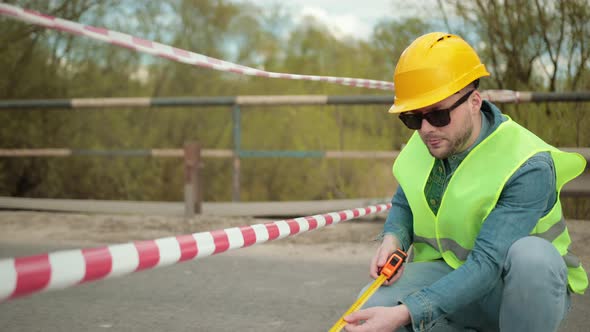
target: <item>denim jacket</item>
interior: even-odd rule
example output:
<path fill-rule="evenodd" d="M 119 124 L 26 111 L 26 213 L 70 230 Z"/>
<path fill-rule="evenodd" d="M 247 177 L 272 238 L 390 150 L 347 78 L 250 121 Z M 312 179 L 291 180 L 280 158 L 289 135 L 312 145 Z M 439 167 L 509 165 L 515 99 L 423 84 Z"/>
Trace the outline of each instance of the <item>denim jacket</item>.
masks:
<path fill-rule="evenodd" d="M 519 239 L 528 236 L 540 218 L 550 211 L 556 200 L 555 170 L 552 158 L 548 152 L 542 152 L 533 156 L 522 165 L 507 182 L 496 205 L 484 222 L 478 235 L 473 249 L 463 265 L 431 285 L 404 298 L 401 302 L 409 308 L 414 331 L 424 331 L 431 327 L 436 321 L 486 295 L 500 279 L 506 255 L 511 245 Z M 482 129 L 475 143 L 466 151 L 452 156 L 445 160 L 436 160 L 425 189 L 426 198 L 432 210 L 436 213 L 446 186 L 457 168 L 474 147 L 494 131 L 506 119 L 497 107 L 485 100 L 481 108 L 482 116 Z M 401 185 L 392 199 L 392 207 L 384 225 L 383 234 L 393 234 L 399 241 L 406 251 L 413 241 L 413 215 Z"/>

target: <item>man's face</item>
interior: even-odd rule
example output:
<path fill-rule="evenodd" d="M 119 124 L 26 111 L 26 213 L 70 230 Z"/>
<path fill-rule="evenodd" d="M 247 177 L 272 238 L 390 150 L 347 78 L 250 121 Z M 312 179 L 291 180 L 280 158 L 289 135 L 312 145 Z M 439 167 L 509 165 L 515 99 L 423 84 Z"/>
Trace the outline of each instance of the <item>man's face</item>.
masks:
<path fill-rule="evenodd" d="M 435 112 L 449 112 L 450 121 L 447 125 L 441 126 L 434 126 L 427 119 L 422 119 L 421 128 L 417 130 L 421 138 L 432 156 L 438 159 L 443 159 L 466 150 L 471 145 L 472 145 L 479 134 L 480 124 L 479 110 L 479 106 L 481 106 L 481 100 L 477 91 L 472 91 L 474 87 L 467 87 L 443 100 L 430 106 L 412 112 L 421 114 L 429 118 L 428 113 Z"/>

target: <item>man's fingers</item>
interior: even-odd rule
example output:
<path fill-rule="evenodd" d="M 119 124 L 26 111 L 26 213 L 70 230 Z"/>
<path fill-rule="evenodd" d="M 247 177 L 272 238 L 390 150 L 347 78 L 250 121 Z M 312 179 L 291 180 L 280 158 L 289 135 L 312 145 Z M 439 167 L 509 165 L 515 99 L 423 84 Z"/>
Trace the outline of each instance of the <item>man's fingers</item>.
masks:
<path fill-rule="evenodd" d="M 369 272 L 370 272 L 370 277 L 372 277 L 374 279 L 378 278 L 377 277 L 377 261 L 379 253 L 379 251 L 377 251 L 371 260 Z"/>
<path fill-rule="evenodd" d="M 365 309 L 358 311 L 354 312 L 349 315 L 345 316 L 344 319 L 348 324 L 344 327 L 345 331 L 350 332 L 359 332 L 368 331 L 369 326 L 362 324 L 372 316 L 371 309 Z"/>
<path fill-rule="evenodd" d="M 371 261 L 370 272 L 370 276 L 374 279 L 376 279 L 379 275 L 379 270 L 385 263 L 382 258 L 384 250 L 383 246 L 380 246 Z"/>
<path fill-rule="evenodd" d="M 383 283 L 384 286 L 389 286 L 396 282 L 399 278 L 400 279 L 403 273 L 405 267 L 403 264 L 392 278 L 388 280 Z"/>
<path fill-rule="evenodd" d="M 366 310 L 362 310 L 356 311 L 342 318 L 347 322 L 350 323 L 357 323 L 358 321 L 365 320 L 370 316 L 369 312 L 365 309 Z"/>
<path fill-rule="evenodd" d="M 382 248 L 379 253 L 378 259 L 377 262 L 377 266 L 380 267 L 384 266 L 391 253 L 383 248 Z"/>
<path fill-rule="evenodd" d="M 383 243 L 379 248 L 371 261 L 370 270 L 370 276 L 374 279 L 378 278 L 379 274 L 380 268 L 384 266 L 387 260 L 394 250 L 394 248 L 391 248 Z"/>
<path fill-rule="evenodd" d="M 364 332 L 368 331 L 368 327 L 364 325 L 353 325 L 349 324 L 344 327 L 344 331 L 349 332 Z"/>

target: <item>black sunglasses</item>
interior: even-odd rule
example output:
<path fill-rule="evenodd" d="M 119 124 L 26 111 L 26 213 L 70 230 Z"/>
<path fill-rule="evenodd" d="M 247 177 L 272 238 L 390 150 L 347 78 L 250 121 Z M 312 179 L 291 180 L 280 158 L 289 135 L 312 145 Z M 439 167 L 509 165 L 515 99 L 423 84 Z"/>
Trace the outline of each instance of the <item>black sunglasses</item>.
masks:
<path fill-rule="evenodd" d="M 439 127 L 443 127 L 449 124 L 451 119 L 449 113 L 465 102 L 469 97 L 475 90 L 474 89 L 464 95 L 452 105 L 448 108 L 444 109 L 434 110 L 427 113 L 415 112 L 405 112 L 400 114 L 399 117 L 404 124 L 410 129 L 419 130 L 421 127 L 423 119 L 426 119 L 432 126 Z"/>

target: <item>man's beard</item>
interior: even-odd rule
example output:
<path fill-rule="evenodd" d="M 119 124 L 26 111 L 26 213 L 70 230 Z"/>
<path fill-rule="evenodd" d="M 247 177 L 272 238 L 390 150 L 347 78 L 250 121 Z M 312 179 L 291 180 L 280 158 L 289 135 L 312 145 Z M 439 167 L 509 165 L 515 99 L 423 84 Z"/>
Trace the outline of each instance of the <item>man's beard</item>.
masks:
<path fill-rule="evenodd" d="M 471 126 L 467 128 L 466 129 L 462 135 L 457 138 L 454 142 L 450 150 L 448 155 L 440 159 L 445 159 L 453 155 L 457 154 L 466 150 L 467 148 L 466 144 L 469 140 L 473 132 L 473 127 Z"/>
<path fill-rule="evenodd" d="M 462 134 L 452 141 L 448 138 L 447 141 L 452 143 L 449 149 L 444 155 L 438 156 L 434 155 L 429 147 L 429 153 L 434 157 L 438 159 L 445 159 L 451 156 L 464 151 L 466 148 L 466 144 L 469 140 L 473 132 L 473 127 L 469 126 L 466 130 L 462 132 Z M 443 137 L 439 137 L 435 135 L 430 136 L 426 136 L 422 139 L 425 142 L 432 138 L 444 139 Z"/>

